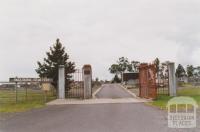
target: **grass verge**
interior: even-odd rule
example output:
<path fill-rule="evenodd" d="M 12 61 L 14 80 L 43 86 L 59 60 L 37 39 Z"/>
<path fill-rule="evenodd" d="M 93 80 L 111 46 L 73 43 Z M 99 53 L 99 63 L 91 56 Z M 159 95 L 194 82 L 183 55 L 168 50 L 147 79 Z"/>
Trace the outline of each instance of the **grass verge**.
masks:
<path fill-rule="evenodd" d="M 52 100 L 56 98 L 53 94 L 52 92 L 47 92 L 46 95 L 43 91 L 39 90 L 28 90 L 27 92 L 23 90 L 19 91 L 18 90 L 17 97 L 17 103 L 16 100 L 16 93 L 12 90 L 0 90 L 0 113 L 9 113 L 22 112 L 27 111 L 33 109 L 40 108 L 45 106 L 45 102 L 51 101 Z"/>
<path fill-rule="evenodd" d="M 45 103 L 40 102 L 36 101 L 32 101 L 30 102 L 23 102 L 17 103 L 1 104 L 0 107 L 0 113 L 11 113 L 20 112 L 24 112 L 32 109 L 44 107 L 45 105 Z"/>
<path fill-rule="evenodd" d="M 184 87 L 177 90 L 177 95 L 180 96 L 185 96 L 193 98 L 198 104 L 200 107 L 200 87 L 198 87 L 186 86 L 188 87 Z M 159 95 L 161 96 L 158 96 L 158 98 L 152 102 L 146 103 L 149 105 L 155 106 L 161 109 L 165 110 L 166 108 L 166 106 L 168 102 L 172 97 L 163 95 Z"/>

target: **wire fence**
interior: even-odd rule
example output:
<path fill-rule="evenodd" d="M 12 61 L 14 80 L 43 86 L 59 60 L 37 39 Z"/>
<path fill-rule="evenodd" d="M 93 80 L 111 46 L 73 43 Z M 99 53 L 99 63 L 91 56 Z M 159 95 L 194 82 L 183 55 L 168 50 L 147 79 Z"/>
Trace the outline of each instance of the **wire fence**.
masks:
<path fill-rule="evenodd" d="M 52 87 L 49 91 L 45 91 L 41 89 L 39 85 L 32 86 L 24 85 L 17 86 L 10 84 L 5 84 L 0 86 L 0 104 L 21 103 L 19 102 L 43 102 L 45 103 L 56 98 L 56 90 L 53 88 Z"/>

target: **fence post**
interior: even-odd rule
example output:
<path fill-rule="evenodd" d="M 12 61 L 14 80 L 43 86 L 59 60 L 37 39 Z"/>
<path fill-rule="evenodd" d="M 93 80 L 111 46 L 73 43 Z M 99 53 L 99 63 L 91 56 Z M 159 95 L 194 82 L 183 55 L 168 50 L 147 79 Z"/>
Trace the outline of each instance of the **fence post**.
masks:
<path fill-rule="evenodd" d="M 47 101 L 47 92 L 48 91 L 44 90 L 44 103 L 48 102 Z"/>
<path fill-rule="evenodd" d="M 15 82 L 15 92 L 16 96 L 15 101 L 17 104 L 18 100 L 18 96 L 17 98 L 18 94 L 17 87 L 17 82 Z"/>
<path fill-rule="evenodd" d="M 27 87 L 25 88 L 26 90 L 26 102 L 27 100 L 27 93 L 28 95 L 27 91 Z"/>
<path fill-rule="evenodd" d="M 58 78 L 58 98 L 61 99 L 65 99 L 65 66 L 64 65 L 60 65 L 59 67 L 59 71 L 58 75 L 59 73 Z"/>
<path fill-rule="evenodd" d="M 167 62 L 168 69 L 169 75 L 169 92 L 170 96 L 176 96 L 176 92 L 177 88 L 176 83 L 175 68 L 175 63 L 171 62 Z"/>

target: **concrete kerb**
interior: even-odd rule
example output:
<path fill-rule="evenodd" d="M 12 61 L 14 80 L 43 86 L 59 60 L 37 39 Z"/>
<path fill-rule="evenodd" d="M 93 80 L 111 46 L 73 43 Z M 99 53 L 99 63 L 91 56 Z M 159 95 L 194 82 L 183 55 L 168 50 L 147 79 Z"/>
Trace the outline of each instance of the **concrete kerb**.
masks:
<path fill-rule="evenodd" d="M 137 98 L 137 96 L 129 90 L 126 88 L 121 84 L 118 85 L 131 95 L 135 98 Z"/>
<path fill-rule="evenodd" d="M 86 99 L 82 100 L 74 99 L 57 99 L 46 104 L 49 106 L 54 105 L 76 105 L 80 104 L 78 105 L 91 104 L 114 104 L 129 103 L 144 103 L 148 101 L 140 99 L 132 98 L 127 98 L 113 99 L 109 99 L 105 98 L 103 99 Z"/>
<path fill-rule="evenodd" d="M 96 99 L 96 94 L 101 90 L 103 85 L 97 89 L 92 95 L 92 98 L 95 99 Z"/>
<path fill-rule="evenodd" d="M 141 100 L 145 100 L 147 102 L 152 102 L 154 100 L 150 99 L 147 99 L 141 98 L 137 96 L 135 95 L 137 94 L 135 94 L 126 88 L 121 84 L 118 85 L 121 87 L 135 98 Z"/>
<path fill-rule="evenodd" d="M 103 85 L 95 91 L 92 95 L 93 98 L 91 99 L 82 99 L 84 100 L 80 99 L 57 99 L 47 103 L 46 105 L 67 105 L 84 104 L 112 104 L 129 103 L 142 103 L 151 102 L 152 100 L 140 98 L 138 97 L 133 93 L 125 88 L 124 86 L 120 85 L 120 87 L 121 87 L 126 91 L 134 97 L 132 98 L 124 98 L 114 99 L 106 98 L 98 99 L 97 100 L 96 95 L 103 87 Z"/>

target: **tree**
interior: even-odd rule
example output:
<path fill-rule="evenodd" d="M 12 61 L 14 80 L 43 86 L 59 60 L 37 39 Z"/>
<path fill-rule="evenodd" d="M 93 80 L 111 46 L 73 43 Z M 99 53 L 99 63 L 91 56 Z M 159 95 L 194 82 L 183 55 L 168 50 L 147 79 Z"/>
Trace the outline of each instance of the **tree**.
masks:
<path fill-rule="evenodd" d="M 138 69 L 140 62 L 138 61 L 131 61 L 131 64 L 130 64 L 132 68 L 132 71 L 129 72 L 138 72 L 140 70 Z"/>
<path fill-rule="evenodd" d="M 127 71 L 125 70 L 131 70 L 129 69 L 130 67 L 129 66 L 130 64 L 128 60 L 128 58 L 122 57 L 120 57 L 117 62 L 117 64 L 112 64 L 110 68 L 109 69 L 110 73 L 117 75 L 121 74 L 120 75 L 122 79 L 122 76 L 123 72 Z"/>
<path fill-rule="evenodd" d="M 97 76 L 95 79 L 95 82 L 99 82 L 99 78 Z"/>
<path fill-rule="evenodd" d="M 154 63 L 156 67 L 156 71 L 158 74 L 159 70 L 160 61 L 157 57 L 154 61 Z"/>
<path fill-rule="evenodd" d="M 200 77 L 200 66 L 198 66 L 194 68 L 194 76 L 198 78 Z"/>
<path fill-rule="evenodd" d="M 128 70 L 128 68 L 130 64 L 128 60 L 128 58 L 123 57 L 119 58 L 119 60 L 117 61 L 119 68 L 118 69 L 121 74 L 127 70 Z"/>
<path fill-rule="evenodd" d="M 118 75 L 119 73 L 120 75 L 120 69 L 118 64 L 112 64 L 110 68 L 109 69 L 110 73 Z"/>
<path fill-rule="evenodd" d="M 112 81 L 112 83 L 120 83 L 121 81 L 121 79 L 117 76 L 119 75 L 115 75 Z"/>
<path fill-rule="evenodd" d="M 42 78 L 46 77 L 48 78 L 52 78 L 53 80 L 53 82 L 52 83 L 55 88 L 57 88 L 58 76 L 58 71 L 59 65 L 64 65 L 65 67 L 65 89 L 66 91 L 70 89 L 69 84 L 70 86 L 70 82 L 71 76 L 70 74 L 75 72 L 75 63 L 70 61 L 69 60 L 69 56 L 65 51 L 65 47 L 63 47 L 59 40 L 60 39 L 57 39 L 55 44 L 51 47 L 49 52 L 46 52 L 47 58 L 44 58 L 43 62 L 37 62 L 38 66 L 38 69 L 37 67 L 36 71 L 39 75 Z"/>
<path fill-rule="evenodd" d="M 181 64 L 179 64 L 176 70 L 176 75 L 178 78 L 183 77 L 186 73 L 186 72 L 184 68 Z"/>
<path fill-rule="evenodd" d="M 200 78 L 200 66 L 197 66 L 196 68 L 197 72 L 197 74 Z"/>
<path fill-rule="evenodd" d="M 193 65 L 188 65 L 187 68 L 186 67 L 188 77 L 193 77 L 194 73 L 194 69 Z"/>
<path fill-rule="evenodd" d="M 140 63 L 139 61 L 135 61 L 129 62 L 128 58 L 122 57 L 120 57 L 117 62 L 116 64 L 112 64 L 110 68 L 109 69 L 110 73 L 117 75 L 117 76 L 120 75 L 122 79 L 122 75 L 125 71 L 134 72 L 138 72 L 138 66 Z"/>

